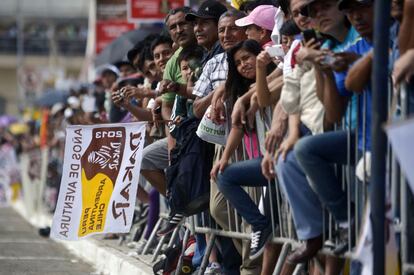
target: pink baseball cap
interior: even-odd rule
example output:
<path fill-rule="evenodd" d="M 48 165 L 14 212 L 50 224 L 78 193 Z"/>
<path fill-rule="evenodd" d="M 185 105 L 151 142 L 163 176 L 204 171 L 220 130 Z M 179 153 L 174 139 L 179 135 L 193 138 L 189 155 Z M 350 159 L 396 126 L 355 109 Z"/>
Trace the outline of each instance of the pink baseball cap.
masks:
<path fill-rule="evenodd" d="M 277 8 L 272 5 L 260 5 L 255 8 L 248 16 L 242 18 L 235 21 L 236 26 L 242 27 L 254 24 L 264 29 L 272 31 L 274 27 L 275 23 L 274 18 L 277 11 Z"/>

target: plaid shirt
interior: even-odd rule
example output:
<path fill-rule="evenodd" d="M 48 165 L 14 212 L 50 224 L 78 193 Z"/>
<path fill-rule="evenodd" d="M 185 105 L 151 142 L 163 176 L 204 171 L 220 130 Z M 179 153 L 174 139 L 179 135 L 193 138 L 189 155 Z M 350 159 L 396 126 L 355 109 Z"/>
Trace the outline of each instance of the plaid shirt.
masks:
<path fill-rule="evenodd" d="M 202 71 L 201 75 L 195 84 L 193 91 L 193 95 L 200 97 L 204 97 L 206 96 L 219 86 L 224 83 L 227 78 L 228 68 L 227 57 L 227 53 L 222 53 L 216 55 L 207 62 Z"/>

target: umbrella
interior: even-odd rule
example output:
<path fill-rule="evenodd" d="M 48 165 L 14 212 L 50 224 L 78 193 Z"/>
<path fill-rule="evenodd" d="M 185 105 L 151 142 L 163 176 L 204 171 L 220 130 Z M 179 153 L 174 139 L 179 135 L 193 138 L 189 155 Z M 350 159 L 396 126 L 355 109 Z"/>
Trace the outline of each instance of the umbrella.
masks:
<path fill-rule="evenodd" d="M 15 117 L 10 115 L 3 115 L 1 116 L 0 117 L 0 127 L 6 127 L 13 123 L 18 121 L 19 120 Z"/>
<path fill-rule="evenodd" d="M 14 123 L 10 125 L 9 130 L 13 135 L 18 135 L 26 133 L 29 131 L 29 128 L 27 124 L 23 123 Z"/>
<path fill-rule="evenodd" d="M 104 49 L 95 59 L 95 66 L 99 66 L 105 64 L 112 64 L 116 62 L 124 59 L 128 51 L 133 48 L 136 43 L 144 39 L 148 35 L 152 33 L 160 33 L 161 29 L 155 27 L 150 29 L 138 29 L 127 32 L 123 34 L 108 45 Z"/>
<path fill-rule="evenodd" d="M 67 96 L 68 98 L 68 93 L 63 91 L 49 90 L 44 93 L 35 100 L 35 105 L 42 107 L 50 107 L 59 102 L 66 102 Z"/>

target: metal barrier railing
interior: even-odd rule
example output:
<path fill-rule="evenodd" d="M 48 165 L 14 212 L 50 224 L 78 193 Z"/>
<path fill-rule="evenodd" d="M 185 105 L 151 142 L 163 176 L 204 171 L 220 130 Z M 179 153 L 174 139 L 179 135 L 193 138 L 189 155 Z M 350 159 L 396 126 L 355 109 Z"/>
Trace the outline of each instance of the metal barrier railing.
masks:
<path fill-rule="evenodd" d="M 351 226 L 350 217 L 354 217 L 355 232 L 359 232 L 362 226 L 363 218 L 362 211 L 367 202 L 368 196 L 368 184 L 369 180 L 367 168 L 369 165 L 365 148 L 362 152 L 358 152 L 358 135 L 355 135 L 355 149 L 351 148 L 351 137 L 354 129 L 358 129 L 359 123 L 363 123 L 362 129 L 363 147 L 366 148 L 365 139 L 367 131 L 366 122 L 367 107 L 366 102 L 366 93 L 357 97 L 357 105 L 352 107 L 348 113 L 347 118 L 343 121 L 341 129 L 346 130 L 348 137 L 347 151 L 355 150 L 355 159 L 351 159 L 351 153 L 348 154 L 347 165 L 337 166 L 337 171 L 342 179 L 343 189 L 347 191 L 348 199 L 348 221 Z M 389 145 L 388 154 L 387 178 L 389 182 L 390 196 L 396 218 L 394 225 L 397 233 L 402 234 L 400 243 L 402 272 L 403 275 L 414 271 L 414 265 L 410 260 L 414 256 L 408 240 L 408 219 L 413 217 L 408 216 L 408 198 L 410 194 L 404 176 L 399 172 L 398 163 Z M 292 218 L 287 201 L 282 195 L 276 179 L 275 183 L 268 182 L 268 186 L 260 188 L 246 187 L 245 189 L 258 206 L 260 202 L 260 195 L 273 188 L 276 194 L 269 199 L 273 233 L 273 243 L 284 243 L 273 274 L 279 274 L 290 250 L 299 244 L 293 229 Z M 209 234 L 210 239 L 199 273 L 202 274 L 207 266 L 209 256 L 217 236 L 229 237 L 236 239 L 251 239 L 245 221 L 242 221 L 236 211 L 227 203 L 226 207 L 228 215 L 227 230 L 221 229 L 209 219 L 205 219 L 205 213 L 202 219 L 198 219 L 194 216 L 189 218 L 188 228 L 192 228 L 193 232 Z M 338 241 L 334 233 L 337 229 L 330 214 L 322 216 L 328 222 L 327 234 L 325 238 L 325 247 L 321 253 L 331 254 L 330 243 L 334 244 Z M 405 107 L 407 100 L 406 91 L 403 85 L 400 95 L 401 109 L 401 119 L 405 119 L 407 115 L 407 108 Z M 355 175 L 355 166 L 361 160 L 364 168 L 362 179 L 358 181 Z M 257 128 L 268 129 L 263 121 L 257 119 Z M 322 272 L 323 268 L 317 259 L 313 264 Z M 298 265 L 293 274 L 297 274 L 305 265 Z M 352 117 L 352 108 L 357 108 L 357 118 Z M 246 160 L 246 148 L 243 148 L 243 156 L 240 160 Z M 345 256 L 352 256 L 351 246 Z M 363 103 L 362 114 L 357 106 Z M 356 121 L 352 127 L 347 127 L 352 120 Z M 351 238 L 351 227 L 349 227 L 348 237 Z M 357 243 L 359 234 L 354 235 L 355 241 Z M 274 212 L 278 213 L 277 222 L 274 217 Z M 263 144 L 263 140 L 258 140 L 258 144 Z M 355 210 L 350 206 L 355 203 Z M 249 148 L 254 148 L 251 143 Z M 390 100 L 392 94 L 390 88 Z"/>
<path fill-rule="evenodd" d="M 368 200 L 368 172 L 364 168 L 363 178 L 359 184 L 355 177 L 355 164 L 362 158 L 363 168 L 367 167 L 367 162 L 365 150 L 361 154 L 358 150 L 358 135 L 355 135 L 355 149 L 351 145 L 351 140 L 353 129 L 357 129 L 359 123 L 363 123 L 363 144 L 365 149 L 365 140 L 366 134 L 370 129 L 366 129 L 366 94 L 358 96 L 356 106 L 351 107 L 346 119 L 342 121 L 342 126 L 337 129 L 347 130 L 348 140 L 347 147 L 349 152 L 346 166 L 336 166 L 336 170 L 342 179 L 343 189 L 347 190 L 348 200 L 348 217 L 354 217 L 355 232 L 359 232 L 363 221 L 362 210 Z M 401 172 L 397 161 L 390 145 L 388 145 L 387 170 L 387 180 L 389 188 L 389 198 L 393 207 L 394 225 L 395 230 L 400 236 L 401 270 L 403 275 L 414 272 L 414 250 L 410 244 L 413 232 L 409 226 L 414 220 L 409 210 L 409 206 L 413 204 L 413 200 L 405 178 Z M 270 215 L 272 227 L 273 242 L 283 244 L 281 252 L 273 274 L 279 274 L 286 258 L 291 249 L 299 244 L 298 240 L 295 235 L 291 212 L 288 201 L 284 197 L 276 179 L 274 183 L 268 181 L 267 186 L 255 188 L 249 187 L 245 188 L 257 206 L 264 198 L 263 194 L 267 192 L 271 194 L 263 204 L 271 205 L 266 215 Z M 226 205 L 227 217 L 226 229 L 220 228 L 210 217 L 207 212 L 196 216 L 190 217 L 185 225 L 183 244 L 187 241 L 190 233 L 201 233 L 210 235 L 206 252 L 199 272 L 204 272 L 208 262 L 208 258 L 218 236 L 249 240 L 250 236 L 247 223 L 241 219 L 236 210 L 235 211 L 227 201 Z M 334 234 L 337 229 L 333 221 L 332 215 L 324 213 L 323 218 L 327 225 L 327 233 L 324 237 L 325 241 L 325 247 L 321 253 L 331 253 L 331 246 L 339 242 Z M 161 253 L 163 246 L 172 246 L 179 236 L 180 228 L 177 227 L 166 245 L 166 236 L 160 238 L 152 255 L 151 262 L 155 262 Z M 407 102 L 407 91 L 405 86 L 403 85 L 399 94 L 400 109 L 399 119 L 406 119 L 408 115 Z M 167 215 L 160 215 L 160 218 L 156 224 L 142 253 L 147 254 L 156 237 L 156 233 Z M 256 122 L 256 130 L 261 132 L 269 130 L 269 123 L 258 115 Z M 45 179 L 45 167 L 47 167 L 48 149 L 42 153 L 42 178 Z M 243 148 L 242 153 L 234 157 L 236 162 L 241 154 L 240 160 L 248 160 L 246 148 Z M 44 185 L 39 185 L 35 192 L 39 200 L 42 196 Z M 258 149 L 263 143 L 263 135 L 256 135 Z M 324 270 L 319 262 L 315 260 L 315 266 L 320 270 Z M 356 119 L 352 116 L 353 108 L 357 108 L 357 114 Z M 299 264 L 294 272 L 298 272 L 305 267 Z M 249 148 L 254 149 L 253 137 L 251 138 Z M 392 102 L 392 92 L 389 88 L 389 102 Z M 355 150 L 355 160 L 351 158 L 351 150 Z M 363 104 L 362 115 L 357 106 Z M 350 256 L 352 252 L 350 247 L 346 256 Z M 355 210 L 350 206 L 355 203 Z M 355 234 L 356 242 L 359 234 Z M 349 224 L 353 224 L 349 218 Z M 351 124 L 354 119 L 356 123 Z M 351 229 L 349 226 L 349 237 Z"/>
<path fill-rule="evenodd" d="M 394 221 L 396 232 L 400 232 L 401 267 L 402 275 L 405 275 L 414 272 L 414 250 L 412 245 L 413 231 L 410 227 L 409 224 L 414 222 L 414 217 L 409 211 L 409 204 L 413 207 L 413 195 L 408 187 L 408 184 L 398 164 L 395 156 L 392 152 L 389 156 L 392 165 L 391 167 L 396 169 L 391 171 L 391 196 L 395 214 L 395 221 Z M 399 94 L 399 100 L 401 109 L 400 112 L 400 119 L 404 120 L 408 118 L 408 93 L 406 85 L 402 85 Z M 398 199 L 400 200 L 398 204 Z"/>

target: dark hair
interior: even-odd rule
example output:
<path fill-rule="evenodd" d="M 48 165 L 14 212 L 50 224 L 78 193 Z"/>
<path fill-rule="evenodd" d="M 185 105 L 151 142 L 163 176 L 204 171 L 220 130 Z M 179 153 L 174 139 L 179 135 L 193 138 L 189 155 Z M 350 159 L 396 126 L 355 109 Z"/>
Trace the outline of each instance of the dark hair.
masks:
<path fill-rule="evenodd" d="M 145 49 L 143 48 L 149 47 L 154 39 L 155 39 L 160 35 L 158 34 L 149 34 L 142 40 L 136 43 L 134 47 L 130 50 L 129 50 L 127 54 L 127 58 L 130 63 L 134 63 L 133 62 L 137 55 L 141 54 L 141 52 Z"/>
<path fill-rule="evenodd" d="M 173 15 L 178 14 L 176 13 L 183 12 L 185 14 L 192 12 L 194 12 L 190 7 L 184 6 L 182 7 L 178 7 L 180 8 L 173 9 L 169 11 L 165 18 L 165 21 L 163 22 L 167 23 L 170 16 Z"/>
<path fill-rule="evenodd" d="M 177 59 L 179 65 L 181 62 L 181 61 L 185 60 L 187 61 L 193 59 L 201 61 L 201 58 L 202 60 L 204 54 L 204 50 L 203 47 L 196 45 L 198 46 L 193 46 L 187 47 L 182 49 Z"/>
<path fill-rule="evenodd" d="M 282 35 L 289 36 L 293 36 L 297 35 L 301 33 L 301 31 L 293 19 L 289 19 L 283 23 L 280 29 L 280 34 Z"/>
<path fill-rule="evenodd" d="M 119 60 L 121 61 L 114 62 L 113 65 L 117 67 L 119 69 L 123 66 L 129 66 L 133 67 L 133 64 L 132 66 L 131 62 L 124 60 Z"/>
<path fill-rule="evenodd" d="M 280 8 L 284 13 L 286 15 L 290 14 L 291 13 L 290 8 L 290 0 L 279 0 L 277 1 Z"/>
<path fill-rule="evenodd" d="M 223 18 L 228 17 L 234 17 L 236 19 L 240 19 L 246 16 L 246 13 L 243 12 L 233 8 L 231 8 L 225 12 L 220 16 L 219 21 Z"/>
<path fill-rule="evenodd" d="M 140 84 L 143 84 L 144 80 L 144 77 L 128 77 L 123 79 L 118 82 L 118 89 L 122 89 L 121 88 L 129 85 L 134 86 L 136 86 Z"/>
<path fill-rule="evenodd" d="M 162 44 L 167 44 L 171 46 L 172 48 L 173 43 L 172 39 L 168 36 L 164 35 L 158 35 L 152 42 L 150 48 L 152 53 L 153 52 L 155 47 Z"/>
<path fill-rule="evenodd" d="M 138 69 L 142 72 L 143 72 L 143 70 L 145 63 L 146 60 L 154 60 L 152 52 L 149 46 L 146 46 L 141 52 L 140 54 L 139 61 L 137 65 Z"/>
<path fill-rule="evenodd" d="M 240 50 L 243 49 L 257 56 L 262 50 L 262 48 L 258 42 L 254 40 L 248 39 L 238 43 L 234 47 L 230 49 L 227 55 L 228 65 L 228 76 L 226 82 L 225 81 L 226 98 L 230 99 L 232 106 L 238 98 L 247 92 L 251 84 L 255 82 L 255 80 L 246 79 L 237 71 L 237 67 L 234 59 L 234 55 Z"/>

